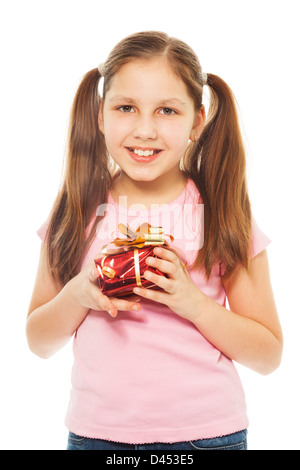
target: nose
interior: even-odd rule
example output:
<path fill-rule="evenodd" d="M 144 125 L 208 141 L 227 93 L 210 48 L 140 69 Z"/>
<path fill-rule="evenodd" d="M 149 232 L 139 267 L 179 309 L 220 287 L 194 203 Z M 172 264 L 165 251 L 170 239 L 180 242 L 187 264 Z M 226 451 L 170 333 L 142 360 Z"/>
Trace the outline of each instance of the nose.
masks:
<path fill-rule="evenodd" d="M 133 133 L 134 137 L 141 140 L 145 141 L 149 140 L 153 140 L 157 138 L 157 132 L 156 125 L 153 118 L 151 116 L 147 115 L 140 115 L 137 120 L 135 124 L 135 127 Z"/>

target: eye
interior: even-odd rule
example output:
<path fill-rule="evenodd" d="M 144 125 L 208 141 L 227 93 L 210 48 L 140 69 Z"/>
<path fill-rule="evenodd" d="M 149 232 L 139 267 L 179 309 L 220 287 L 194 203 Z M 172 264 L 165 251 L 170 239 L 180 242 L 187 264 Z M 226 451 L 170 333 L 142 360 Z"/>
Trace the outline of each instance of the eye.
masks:
<path fill-rule="evenodd" d="M 125 113 L 129 113 L 134 112 L 134 108 L 132 106 L 128 105 L 123 105 L 125 106 L 118 107 L 118 110 L 120 110 Z"/>
<path fill-rule="evenodd" d="M 160 110 L 160 114 L 161 113 L 164 115 L 171 116 L 169 115 L 177 114 L 176 111 L 170 108 L 163 108 Z"/>

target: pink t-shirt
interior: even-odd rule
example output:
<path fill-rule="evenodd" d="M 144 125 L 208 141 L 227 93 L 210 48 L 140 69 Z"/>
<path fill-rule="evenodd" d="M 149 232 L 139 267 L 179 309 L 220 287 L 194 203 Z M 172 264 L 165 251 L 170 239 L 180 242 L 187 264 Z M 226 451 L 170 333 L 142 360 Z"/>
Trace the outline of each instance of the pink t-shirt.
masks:
<path fill-rule="evenodd" d="M 142 299 L 140 312 L 119 312 L 116 318 L 109 317 L 108 313 L 91 310 L 76 332 L 73 345 L 74 355 L 71 396 L 66 418 L 66 427 L 77 435 L 128 443 L 177 442 L 221 436 L 248 428 L 248 421 L 244 393 L 239 377 L 233 362 L 210 343 L 192 323 L 176 315 L 165 305 Z M 191 266 L 203 241 L 203 231 L 199 230 L 199 224 L 203 219 L 203 207 L 199 203 L 199 193 L 193 182 L 189 180 L 184 191 L 172 203 L 154 207 L 148 210 L 144 207 L 126 209 L 124 202 L 118 205 L 109 194 L 105 217 L 99 225 L 96 237 L 83 262 L 83 267 L 101 251 L 102 246 L 115 238 L 119 222 L 128 223 L 134 229 L 144 222 L 163 227 L 166 234 L 171 234 L 176 238 L 172 244 Z M 226 296 L 221 280 L 222 265 L 216 264 L 208 283 L 203 271 L 190 270 L 191 278 L 202 291 L 222 305 L 226 306 Z M 252 237 L 252 257 L 264 250 L 270 240 L 262 233 L 254 222 Z M 45 224 L 38 232 L 43 240 L 45 232 Z"/>

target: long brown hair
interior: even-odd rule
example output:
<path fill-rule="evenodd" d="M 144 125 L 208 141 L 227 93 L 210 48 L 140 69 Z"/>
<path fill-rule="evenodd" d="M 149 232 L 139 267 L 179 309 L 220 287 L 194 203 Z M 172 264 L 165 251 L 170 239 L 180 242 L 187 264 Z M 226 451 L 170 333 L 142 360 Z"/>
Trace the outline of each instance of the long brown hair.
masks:
<path fill-rule="evenodd" d="M 98 206 L 106 202 L 113 174 L 104 138 L 98 127 L 98 116 L 101 99 L 105 100 L 105 96 L 114 75 L 123 65 L 135 59 L 151 59 L 157 56 L 164 56 L 176 74 L 183 80 L 194 103 L 195 112 L 201 109 L 204 83 L 201 66 L 195 52 L 186 44 L 161 32 L 148 31 L 135 34 L 127 37 L 115 46 L 104 65 L 104 82 L 102 99 L 99 93 L 99 82 L 101 75 L 97 67 L 85 75 L 77 91 L 71 112 L 66 163 L 63 182 L 53 207 L 47 234 L 48 259 L 51 272 L 64 284 L 79 272 L 83 256 L 94 237 L 99 218 L 96 218 L 92 228 L 87 235 L 87 227 L 95 213 Z M 187 177 L 192 178 L 200 192 L 204 205 L 204 221 L 205 229 L 204 244 L 197 257 L 195 267 L 204 268 L 208 278 L 215 262 L 223 262 L 225 269 L 225 278 L 229 277 L 237 265 L 249 266 L 251 226 L 251 212 L 246 181 L 246 158 L 238 121 L 234 96 L 226 83 L 216 75 L 208 74 L 207 82 L 210 92 L 210 103 L 208 117 L 204 130 L 197 142 L 190 144 L 182 161 L 182 168 Z"/>

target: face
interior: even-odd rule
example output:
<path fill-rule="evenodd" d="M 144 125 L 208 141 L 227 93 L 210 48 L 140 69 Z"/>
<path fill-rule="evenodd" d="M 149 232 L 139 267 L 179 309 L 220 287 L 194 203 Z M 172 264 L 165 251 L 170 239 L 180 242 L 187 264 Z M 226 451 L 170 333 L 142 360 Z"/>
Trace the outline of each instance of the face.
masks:
<path fill-rule="evenodd" d="M 134 181 L 152 181 L 159 177 L 174 178 L 180 173 L 179 163 L 187 148 L 189 140 L 194 140 L 200 136 L 204 123 L 204 109 L 195 114 L 193 101 L 189 96 L 184 82 L 172 72 L 166 61 L 160 58 L 149 61 L 135 60 L 123 66 L 114 76 L 99 113 L 99 128 L 104 135 L 109 153 L 127 177 Z"/>

